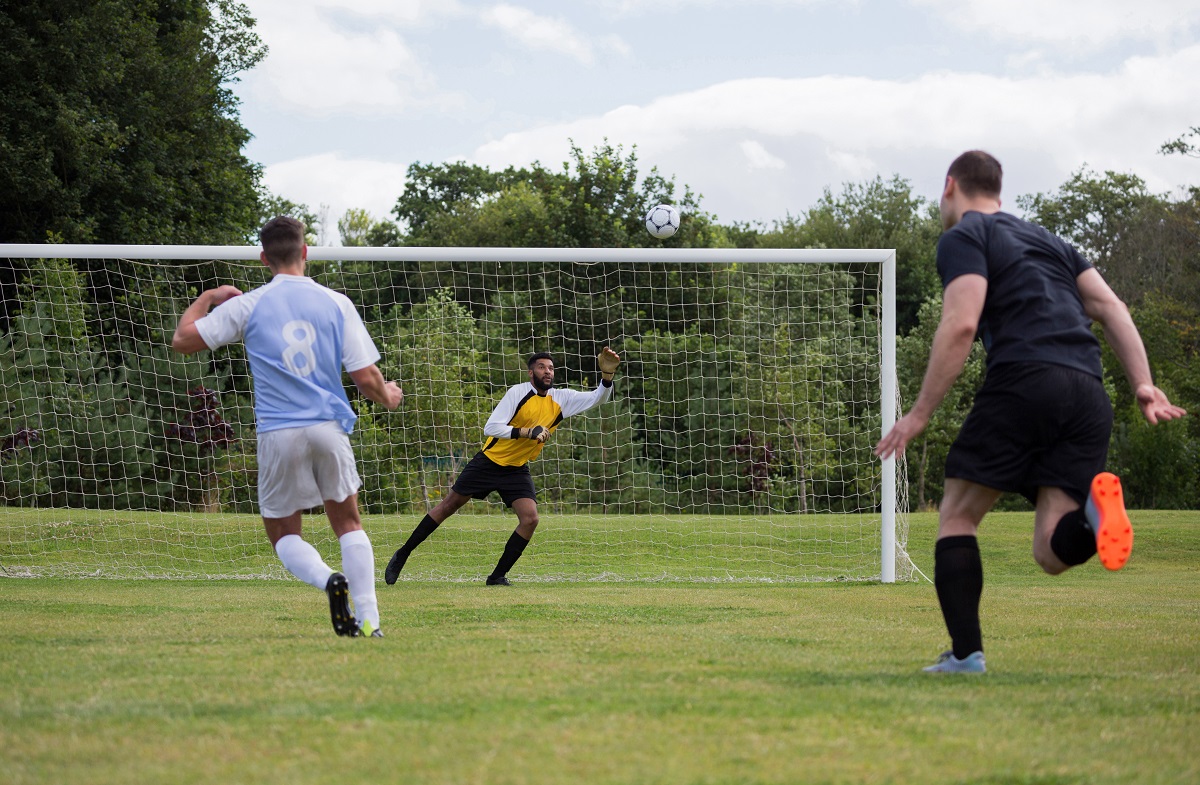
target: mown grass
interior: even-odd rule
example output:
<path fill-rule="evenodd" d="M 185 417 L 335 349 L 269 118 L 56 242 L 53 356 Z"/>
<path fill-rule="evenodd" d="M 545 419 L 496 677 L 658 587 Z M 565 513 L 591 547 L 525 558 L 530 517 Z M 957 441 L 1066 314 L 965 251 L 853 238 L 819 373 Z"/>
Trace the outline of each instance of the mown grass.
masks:
<path fill-rule="evenodd" d="M 235 782 L 580 783 L 1188 783 L 1200 781 L 1194 742 L 1200 723 L 1200 513 L 1134 512 L 1137 547 L 1129 566 L 1114 575 L 1092 563 L 1055 579 L 1041 574 L 1029 556 L 1029 514 L 989 516 L 981 541 L 987 577 L 982 612 L 990 673 L 980 677 L 932 677 L 919 672 L 947 643 L 933 587 L 928 584 L 530 583 L 499 590 L 474 583 L 407 581 L 379 589 L 387 637 L 382 640 L 338 639 L 330 632 L 323 594 L 296 582 L 0 579 L 0 780 L 13 783 L 231 783 Z M 913 515 L 910 549 L 931 575 L 933 518 Z"/>
<path fill-rule="evenodd" d="M 534 547 L 519 565 L 521 577 L 544 580 L 653 580 L 665 577 L 687 580 L 848 580 L 879 577 L 879 513 L 788 515 L 640 515 L 562 514 L 545 510 Z M 260 519 L 251 515 L 14 508 L 0 508 L 0 577 L 286 577 L 285 572 L 262 536 Z M 472 514 L 456 514 L 409 563 L 403 580 L 473 580 L 489 571 L 517 519 L 510 513 L 478 513 L 501 506 L 475 504 Z M 364 523 L 380 551 L 390 555 L 415 527 L 420 516 L 370 516 Z M 337 559 L 338 546 L 322 514 L 304 517 L 305 535 L 328 559 Z"/>

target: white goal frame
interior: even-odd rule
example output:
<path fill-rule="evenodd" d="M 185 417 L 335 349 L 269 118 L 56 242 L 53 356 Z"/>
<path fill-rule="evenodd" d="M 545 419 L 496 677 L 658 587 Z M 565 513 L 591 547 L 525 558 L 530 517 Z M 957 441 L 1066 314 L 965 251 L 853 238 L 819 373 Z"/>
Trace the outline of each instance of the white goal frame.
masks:
<path fill-rule="evenodd" d="M 625 263 L 713 263 L 734 261 L 747 264 L 774 263 L 805 263 L 872 264 L 881 266 L 880 380 L 881 438 L 896 422 L 898 403 L 896 364 L 896 253 L 894 249 L 692 249 L 663 248 L 522 248 L 500 247 L 369 247 L 309 246 L 307 258 L 311 261 L 438 262 L 544 262 L 591 264 L 604 262 Z M 186 260 L 259 261 L 260 246 L 51 244 L 0 244 L 0 258 L 20 259 L 71 258 L 147 260 Z M 881 515 L 880 547 L 881 583 L 894 583 L 897 578 L 897 460 L 893 457 L 883 460 L 880 491 Z"/>

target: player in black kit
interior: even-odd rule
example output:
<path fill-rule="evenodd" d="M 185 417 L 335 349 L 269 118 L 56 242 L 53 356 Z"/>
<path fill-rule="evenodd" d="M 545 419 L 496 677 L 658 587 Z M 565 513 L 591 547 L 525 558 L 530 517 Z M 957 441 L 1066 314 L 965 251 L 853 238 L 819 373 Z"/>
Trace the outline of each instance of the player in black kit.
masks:
<path fill-rule="evenodd" d="M 1122 568 L 1132 549 L 1133 531 L 1125 512 L 1119 478 L 1104 471 L 1114 414 L 1103 386 L 1100 346 L 1090 327 L 1097 320 L 1124 369 L 1145 418 L 1153 424 L 1185 415 L 1153 383 L 1145 349 L 1128 310 L 1099 274 L 1072 246 L 1040 227 L 1000 211 L 1001 165 L 982 150 L 959 155 L 948 170 L 939 206 L 945 231 L 937 248 L 937 266 L 944 285 L 943 312 L 918 400 L 877 445 L 875 453 L 885 458 L 900 452 L 920 433 L 960 373 L 977 334 L 987 351 L 987 376 L 947 458 L 935 558 L 935 587 L 953 645 L 926 672 L 985 672 L 979 614 L 983 575 L 976 535 L 980 522 L 1004 491 L 1021 493 L 1036 506 L 1033 555 L 1045 572 L 1056 575 L 1098 553 L 1105 568 Z"/>

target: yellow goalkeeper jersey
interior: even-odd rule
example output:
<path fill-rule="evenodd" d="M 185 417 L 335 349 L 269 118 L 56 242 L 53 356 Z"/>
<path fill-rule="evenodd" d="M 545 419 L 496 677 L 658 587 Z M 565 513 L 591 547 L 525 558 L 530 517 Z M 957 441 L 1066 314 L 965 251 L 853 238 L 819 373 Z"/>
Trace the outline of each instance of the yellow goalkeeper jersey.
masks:
<path fill-rule="evenodd" d="M 485 439 L 482 449 L 483 453 L 496 464 L 506 466 L 520 466 L 536 458 L 545 445 L 534 439 L 512 438 L 513 428 L 532 428 L 539 425 L 553 433 L 564 418 L 583 412 L 609 400 L 614 387 L 601 383 L 591 392 L 582 392 L 561 388 L 553 388 L 541 395 L 529 381 L 510 388 L 492 413 L 484 427 Z"/>

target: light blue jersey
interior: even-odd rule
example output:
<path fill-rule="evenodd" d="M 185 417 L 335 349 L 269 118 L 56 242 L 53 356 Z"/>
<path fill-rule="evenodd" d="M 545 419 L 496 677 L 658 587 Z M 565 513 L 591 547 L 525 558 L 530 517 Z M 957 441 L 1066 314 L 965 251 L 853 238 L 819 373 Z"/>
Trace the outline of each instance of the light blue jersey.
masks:
<path fill-rule="evenodd" d="M 246 347 L 253 381 L 258 432 L 306 426 L 336 420 L 347 434 L 352 432 L 356 416 L 345 394 L 341 371 L 353 372 L 376 363 L 381 357 L 351 301 L 346 296 L 325 287 L 305 276 L 277 275 L 268 284 L 230 299 L 194 323 L 199 333 L 211 350 L 242 339 Z"/>

